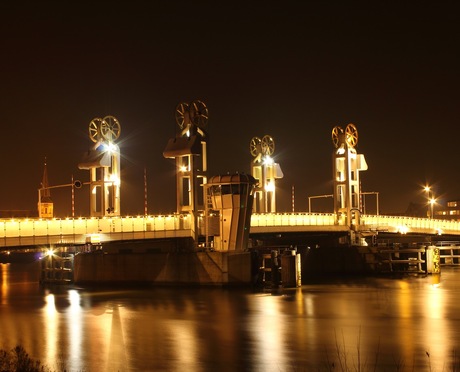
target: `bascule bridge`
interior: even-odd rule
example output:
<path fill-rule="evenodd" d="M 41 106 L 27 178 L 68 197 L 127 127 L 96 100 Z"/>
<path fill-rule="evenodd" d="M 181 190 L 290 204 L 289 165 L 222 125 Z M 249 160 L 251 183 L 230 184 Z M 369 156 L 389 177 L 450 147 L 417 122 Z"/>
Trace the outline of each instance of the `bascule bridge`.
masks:
<path fill-rule="evenodd" d="M 460 243 L 456 237 L 460 235 L 460 222 L 399 216 L 366 215 L 362 209 L 360 172 L 368 169 L 364 156 L 357 153 L 358 132 L 355 125 L 349 123 L 345 129 L 337 126 L 332 129 L 332 165 L 334 208 L 333 213 L 292 212 L 276 213 L 274 180 L 283 176 L 280 167 L 268 159 L 274 152 L 274 139 L 268 135 L 260 139 L 254 137 L 249 146 L 253 158 L 251 176 L 240 174 L 207 178 L 208 108 L 200 100 L 178 105 L 176 109 L 177 135 L 169 141 L 163 153 L 164 157 L 174 159 L 176 171 L 177 209 L 173 215 L 157 215 L 121 216 L 120 211 L 120 152 L 117 143 L 121 129 L 119 122 L 112 116 L 91 120 L 89 127 L 89 137 L 94 144 L 85 155 L 78 168 L 90 170 L 90 181 L 82 183 L 90 186 L 90 218 L 58 218 L 41 216 L 36 219 L 0 219 L 0 247 L 5 251 L 49 247 L 52 255 L 55 249 L 65 254 L 78 251 L 89 254 L 75 255 L 79 259 L 77 278 L 82 281 L 115 280 L 129 280 L 147 275 L 152 281 L 177 282 L 185 280 L 215 283 L 228 283 L 232 281 L 248 281 L 249 249 L 265 249 L 270 246 L 297 245 L 308 253 L 311 245 L 315 247 L 316 257 L 331 258 L 331 271 L 353 252 L 342 248 L 359 248 L 358 254 L 366 257 L 366 263 L 377 270 L 388 269 L 393 272 L 404 265 L 417 272 L 423 272 L 432 251 L 446 252 L 439 255 L 441 264 L 460 264 Z M 44 181 L 39 191 L 39 203 L 50 188 L 74 186 L 74 182 L 69 185 L 48 186 Z M 62 257 L 59 266 L 43 268 L 55 274 L 68 269 L 61 264 L 66 257 Z M 169 255 L 179 250 L 190 255 Z M 439 235 L 454 237 L 443 242 Z M 105 275 L 102 279 L 98 277 L 101 267 Z M 255 213 L 252 207 L 253 203 L 258 204 Z M 99 249 L 108 255 L 99 255 Z M 372 239 L 383 234 L 384 238 Z"/>

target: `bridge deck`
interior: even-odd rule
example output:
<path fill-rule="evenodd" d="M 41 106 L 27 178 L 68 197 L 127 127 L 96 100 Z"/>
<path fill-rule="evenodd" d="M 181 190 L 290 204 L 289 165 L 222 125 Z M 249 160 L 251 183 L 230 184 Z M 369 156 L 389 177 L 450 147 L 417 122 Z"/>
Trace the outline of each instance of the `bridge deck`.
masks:
<path fill-rule="evenodd" d="M 0 220 L 0 247 L 16 247 L 61 244 L 84 244 L 89 242 L 120 241 L 126 240 L 172 238 L 177 237 L 192 237 L 191 217 L 187 215 L 173 215 L 169 216 L 149 216 L 127 217 L 59 219 L 18 219 Z M 348 232 L 348 226 L 334 224 L 334 214 L 288 213 L 253 214 L 251 218 L 251 233 L 292 232 Z M 362 215 L 360 231 L 370 233 L 382 231 L 393 233 L 404 233 L 460 235 L 460 222 L 452 221 L 405 217 Z"/>

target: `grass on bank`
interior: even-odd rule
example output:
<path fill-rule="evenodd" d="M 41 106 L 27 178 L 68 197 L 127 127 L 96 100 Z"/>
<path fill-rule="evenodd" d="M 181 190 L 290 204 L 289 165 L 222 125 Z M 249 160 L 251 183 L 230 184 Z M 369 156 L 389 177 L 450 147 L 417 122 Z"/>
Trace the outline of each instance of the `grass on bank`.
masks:
<path fill-rule="evenodd" d="M 326 351 L 324 366 L 326 371 L 333 372 L 361 372 L 380 371 L 378 366 L 379 352 L 378 347 L 371 363 L 367 358 L 363 362 L 360 350 L 360 337 L 358 337 L 357 352 L 357 359 L 349 360 L 344 347 L 338 342 L 336 342 L 334 355 L 329 355 Z M 53 372 L 50 368 L 42 364 L 39 360 L 35 360 L 29 356 L 23 347 L 19 345 L 8 351 L 4 350 L 0 350 L 0 372 Z M 449 366 L 444 366 L 442 372 L 460 372 L 460 355 L 455 351 L 453 351 L 452 360 Z M 408 370 L 403 360 L 395 360 L 393 371 L 399 372 Z M 440 372 L 432 369 L 429 351 L 426 352 L 427 362 L 425 370 L 432 372 Z M 418 370 L 414 364 L 411 370 L 415 372 Z M 65 367 L 60 371 L 66 372 Z M 294 368 L 293 371 L 297 371 L 300 369 Z"/>
<path fill-rule="evenodd" d="M 41 362 L 37 360 L 32 359 L 28 354 L 23 347 L 19 345 L 8 351 L 4 350 L 0 350 L 0 371 L 29 372 L 52 372 L 49 368 L 41 364 Z"/>
<path fill-rule="evenodd" d="M 351 360 L 346 350 L 344 336 L 342 331 L 342 344 L 338 340 L 337 332 L 335 335 L 335 351 L 331 354 L 326 349 L 324 366 L 326 371 L 331 372 L 372 372 L 379 372 L 381 367 L 379 359 L 380 349 L 380 341 L 378 344 L 374 355 L 369 358 L 362 355 L 361 348 L 361 328 L 357 337 L 356 352 L 356 357 Z M 449 363 L 445 363 L 441 371 L 434 369 L 431 363 L 431 356 L 429 352 L 425 350 L 426 364 L 422 366 L 416 365 L 414 359 L 412 367 L 406 366 L 405 361 L 401 359 L 395 358 L 393 368 L 390 370 L 396 372 L 407 371 L 418 372 L 421 367 L 424 371 L 433 372 L 460 372 L 460 355 L 456 350 L 452 350 L 451 359 Z"/>

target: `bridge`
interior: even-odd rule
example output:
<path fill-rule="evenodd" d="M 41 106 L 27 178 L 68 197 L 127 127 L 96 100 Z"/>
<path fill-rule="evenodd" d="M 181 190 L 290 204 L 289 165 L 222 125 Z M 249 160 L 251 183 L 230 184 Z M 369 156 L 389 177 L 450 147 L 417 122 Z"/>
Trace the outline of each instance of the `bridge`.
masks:
<path fill-rule="evenodd" d="M 169 215 L 148 215 L 146 207 L 142 216 L 122 216 L 120 197 L 120 150 L 116 142 L 120 134 L 120 123 L 112 116 L 92 119 L 89 126 L 89 137 L 94 144 L 84 156 L 79 168 L 89 170 L 89 182 L 76 181 L 66 185 L 48 186 L 46 163 L 42 185 L 38 192 L 38 218 L 0 219 L 0 252 L 55 249 L 64 255 L 60 258 L 71 262 L 78 261 L 78 280 L 98 281 L 99 275 L 116 280 L 132 280 L 163 272 L 165 282 L 180 282 L 186 273 L 186 281 L 205 281 L 227 283 L 232 280 L 248 281 L 254 260 L 253 253 L 266 255 L 270 245 L 292 244 L 321 236 L 326 248 L 316 250 L 316 263 L 329 262 L 331 267 L 357 255 L 363 256 L 368 266 L 378 269 L 382 267 L 410 269 L 416 264 L 416 272 L 428 271 L 430 257 L 442 257 L 442 250 L 450 252 L 444 263 L 460 264 L 460 245 L 455 237 L 460 236 L 460 221 L 434 219 L 432 211 L 429 218 L 380 215 L 377 200 L 377 215 L 363 214 L 360 173 L 368 168 L 363 154 L 357 154 L 358 133 L 355 125 L 349 123 L 344 130 L 338 126 L 332 129 L 333 157 L 332 181 L 333 213 L 313 213 L 309 212 L 279 213 L 276 209 L 276 180 L 283 177 L 280 165 L 274 161 L 275 142 L 271 136 L 253 137 L 249 147 L 253 159 L 250 174 L 217 175 L 207 179 L 207 129 L 208 109 L 202 101 L 179 104 L 176 109 L 177 135 L 168 141 L 162 156 L 175 160 L 176 186 L 176 213 Z M 89 185 L 89 217 L 55 219 L 50 190 L 59 187 L 72 187 L 72 204 L 74 188 Z M 61 261 L 55 266 L 45 267 L 45 271 L 55 274 L 64 268 Z M 396 243 L 387 245 L 376 238 L 380 236 L 391 236 Z M 419 241 L 409 246 L 404 237 L 410 238 L 418 235 Z M 167 255 L 178 250 L 189 252 L 185 260 L 182 255 Z M 446 236 L 447 244 L 436 244 L 441 240 L 432 236 Z M 303 252 L 311 258 L 314 254 L 308 254 L 309 246 L 304 243 Z M 124 253 L 117 255 L 98 255 L 102 253 Z M 52 256 L 46 263 L 54 265 Z M 354 248 L 345 252 L 343 246 Z M 79 252 L 96 254 L 74 255 Z M 202 270 L 200 276 L 195 270 Z"/>
<path fill-rule="evenodd" d="M 44 253 L 51 249 L 62 258 L 43 261 L 42 278 L 43 282 L 69 282 L 73 280 L 73 257 L 76 252 L 90 252 L 104 247 L 111 244 L 128 243 L 124 246 L 133 247 L 129 242 L 140 241 L 146 242 L 165 239 L 169 241 L 184 238 L 193 241 L 196 235 L 193 229 L 192 214 L 179 215 L 147 216 L 62 219 L 18 219 L 0 220 L 0 253 L 40 251 Z M 359 230 L 360 235 L 376 237 L 380 234 L 394 237 L 394 242 L 408 235 L 424 235 L 428 237 L 445 235 L 458 240 L 452 241 L 440 240 L 421 244 L 414 243 L 404 246 L 399 243 L 390 244 L 371 239 L 370 248 L 361 244 L 360 252 L 375 271 L 395 273 L 400 271 L 423 274 L 427 273 L 428 251 L 435 246 L 439 253 L 439 265 L 460 265 L 460 222 L 434 219 L 375 215 L 362 215 Z M 275 235 L 289 233 L 303 234 L 334 233 L 349 235 L 349 227 L 336 224 L 334 214 L 304 213 L 256 213 L 251 215 L 250 226 L 250 235 L 258 236 L 266 234 Z M 270 255 L 263 254 L 264 260 L 270 259 Z M 127 253 L 122 250 L 118 249 L 113 252 Z M 201 250 L 206 247 L 196 247 Z M 201 218 L 198 227 L 202 224 Z"/>
<path fill-rule="evenodd" d="M 247 238 L 239 239 L 238 246 L 221 237 L 231 230 L 237 235 L 236 226 L 250 228 L 251 234 L 284 233 L 332 232 L 349 234 L 352 246 L 364 244 L 364 238 L 381 232 L 401 234 L 438 234 L 455 235 L 460 234 L 460 222 L 428 218 L 415 218 L 362 214 L 362 197 L 360 173 L 368 168 L 363 154 L 357 154 L 358 132 L 356 126 L 350 123 L 344 129 L 337 125 L 332 131 L 333 155 L 333 194 L 333 213 L 311 213 L 310 205 L 308 213 L 277 213 L 276 208 L 276 180 L 283 177 L 280 165 L 274 161 L 275 140 L 269 135 L 251 138 L 249 151 L 253 158 L 251 165 L 251 181 L 230 177 L 225 184 L 212 184 L 207 177 L 207 133 L 208 109 L 202 101 L 194 101 L 190 103 L 180 103 L 176 108 L 176 122 L 178 126 L 176 136 L 168 141 L 162 156 L 175 160 L 176 170 L 176 211 L 174 215 L 149 216 L 145 207 L 144 215 L 131 217 L 121 216 L 120 187 L 120 149 L 116 143 L 120 135 L 121 125 L 115 117 L 94 118 L 89 125 L 89 138 L 94 144 L 84 156 L 78 167 L 89 171 L 90 178 L 89 182 L 76 181 L 67 185 L 48 186 L 46 166 L 41 187 L 38 191 L 38 218 L 0 220 L 0 246 L 5 248 L 71 244 L 76 245 L 151 239 L 192 238 L 196 245 L 206 237 L 206 246 L 211 241 L 214 248 L 225 250 L 242 250 Z M 89 185 L 90 205 L 89 218 L 54 218 L 50 189 L 65 187 L 78 188 Z M 251 212 L 249 216 L 229 218 L 229 204 L 239 210 L 244 203 Z M 241 203 L 236 202 L 235 195 L 241 196 Z M 216 208 L 216 200 L 221 208 Z"/>
<path fill-rule="evenodd" d="M 0 247 L 4 250 L 18 249 L 28 247 L 45 247 L 55 245 L 70 245 L 99 244 L 118 241 L 128 241 L 146 239 L 192 238 L 196 235 L 193 230 L 192 215 L 188 214 L 174 215 L 120 217 L 48 219 L 10 219 L 0 220 Z M 334 214 L 306 213 L 255 213 L 251 215 L 250 226 L 250 234 L 278 233 L 287 232 L 349 232 L 349 226 L 336 224 Z M 369 215 L 362 215 L 358 231 L 369 235 L 381 233 L 441 235 L 460 236 L 460 222 L 435 219 L 395 216 Z"/>

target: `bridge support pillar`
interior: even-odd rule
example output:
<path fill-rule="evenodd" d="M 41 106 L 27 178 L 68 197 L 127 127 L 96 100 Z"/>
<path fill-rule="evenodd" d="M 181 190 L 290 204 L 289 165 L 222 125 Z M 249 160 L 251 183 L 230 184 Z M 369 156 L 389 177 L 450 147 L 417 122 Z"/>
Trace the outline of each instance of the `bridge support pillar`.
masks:
<path fill-rule="evenodd" d="M 65 284 L 73 282 L 74 260 L 74 254 L 65 252 L 59 253 L 55 253 L 51 251 L 45 255 L 40 262 L 41 268 L 40 279 L 40 283 L 47 284 Z"/>

